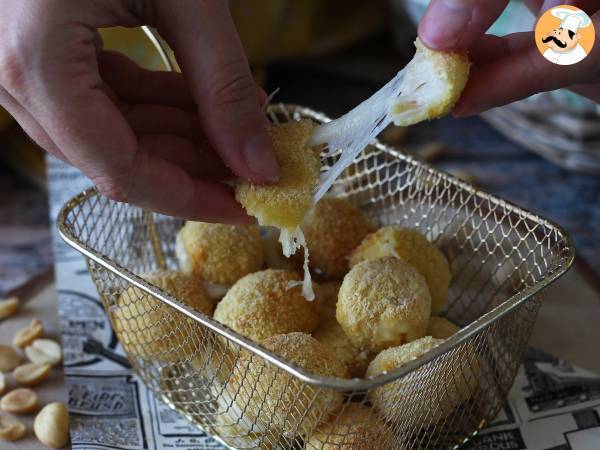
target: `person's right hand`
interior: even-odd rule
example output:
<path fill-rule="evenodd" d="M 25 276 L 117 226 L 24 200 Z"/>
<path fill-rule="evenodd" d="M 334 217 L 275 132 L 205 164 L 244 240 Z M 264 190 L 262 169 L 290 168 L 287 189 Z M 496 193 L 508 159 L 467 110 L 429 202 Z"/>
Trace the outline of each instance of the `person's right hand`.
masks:
<path fill-rule="evenodd" d="M 166 214 L 203 221 L 246 222 L 250 220 L 234 199 L 231 188 L 218 180 L 231 173 L 258 183 L 277 180 L 279 171 L 266 129 L 266 120 L 260 108 L 266 97 L 253 81 L 243 49 L 230 16 L 227 0 L 0 0 L 0 104 L 11 113 L 30 136 L 51 154 L 81 169 L 103 193 L 115 200 L 128 202 Z M 176 53 L 184 75 L 143 70 L 123 55 L 104 51 L 97 29 L 112 26 L 139 26 L 144 24 L 156 26 Z"/>
<path fill-rule="evenodd" d="M 533 32 L 516 33 L 501 37 L 484 34 L 508 5 L 508 0 L 432 0 L 419 26 L 419 36 L 425 45 L 435 50 L 450 51 L 467 49 L 472 63 L 472 71 L 466 87 L 453 112 L 457 116 L 471 115 L 524 98 L 536 93 L 561 88 L 568 88 L 598 102 L 600 97 L 600 2 L 593 0 L 572 1 L 568 0 L 524 0 L 531 12 L 537 16 L 552 7 L 562 4 L 575 4 L 590 15 L 596 31 L 596 46 L 582 62 L 568 66 L 556 65 L 546 60 L 537 49 Z"/>

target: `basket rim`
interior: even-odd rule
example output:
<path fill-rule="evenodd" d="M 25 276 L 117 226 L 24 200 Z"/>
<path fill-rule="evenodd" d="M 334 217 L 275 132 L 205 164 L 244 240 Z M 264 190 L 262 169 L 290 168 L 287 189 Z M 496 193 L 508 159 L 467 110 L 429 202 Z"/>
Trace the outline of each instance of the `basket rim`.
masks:
<path fill-rule="evenodd" d="M 89 188 L 68 200 L 57 215 L 57 227 L 59 236 L 70 246 L 86 257 L 187 316 L 225 338 L 236 343 L 246 350 L 271 363 L 304 382 L 318 387 L 339 390 L 369 390 L 399 379 L 422 366 L 446 353 L 482 331 L 496 321 L 509 313 L 562 276 L 571 268 L 575 257 L 575 251 L 572 239 L 560 225 L 539 216 L 498 197 L 486 193 L 452 175 L 436 169 L 403 153 L 399 150 L 375 140 L 373 144 L 376 148 L 398 159 L 438 177 L 491 203 L 551 229 L 564 241 L 566 253 L 563 257 L 563 263 L 553 271 L 549 272 L 538 282 L 516 293 L 499 304 L 423 355 L 391 371 L 382 373 L 374 377 L 346 379 L 318 376 L 305 371 L 264 348 L 259 344 L 241 335 L 211 318 L 194 310 L 166 292 L 147 282 L 141 277 L 92 248 L 75 235 L 69 225 L 68 216 L 74 208 L 93 197 L 103 195 L 94 187 Z M 266 112 L 276 113 L 276 107 L 288 113 L 299 114 L 323 122 L 332 120 L 325 115 L 306 107 L 290 104 L 270 105 Z"/>

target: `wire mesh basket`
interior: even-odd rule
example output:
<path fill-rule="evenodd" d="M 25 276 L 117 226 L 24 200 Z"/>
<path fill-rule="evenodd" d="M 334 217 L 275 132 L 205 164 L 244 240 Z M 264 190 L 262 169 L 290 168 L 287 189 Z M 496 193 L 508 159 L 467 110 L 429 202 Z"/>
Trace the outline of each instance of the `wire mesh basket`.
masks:
<path fill-rule="evenodd" d="M 509 392 L 540 305 L 537 293 L 569 269 L 574 256 L 572 244 L 563 230 L 549 222 L 404 155 L 390 147 L 376 143 L 365 151 L 334 185 L 332 193 L 346 198 L 381 225 L 395 224 L 420 230 L 447 255 L 453 276 L 445 316 L 464 328 L 429 352 L 399 367 L 369 379 L 324 378 L 310 374 L 200 313 L 144 279 L 141 274 L 161 268 L 176 269 L 175 238 L 182 221 L 109 200 L 92 188 L 66 203 L 58 218 L 60 236 L 86 256 L 91 274 L 113 326 L 136 373 L 157 397 L 230 448 L 425 449 L 459 447 L 497 415 Z M 273 124 L 308 117 L 319 123 L 328 120 L 324 115 L 295 105 L 272 105 L 267 112 Z M 333 164 L 336 155 L 324 157 L 324 168 Z"/>

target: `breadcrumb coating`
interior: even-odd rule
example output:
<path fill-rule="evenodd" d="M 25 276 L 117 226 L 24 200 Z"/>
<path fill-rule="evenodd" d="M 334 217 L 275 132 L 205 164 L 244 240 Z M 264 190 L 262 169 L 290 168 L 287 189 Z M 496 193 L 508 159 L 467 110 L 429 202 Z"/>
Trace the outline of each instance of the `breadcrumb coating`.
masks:
<path fill-rule="evenodd" d="M 247 337 L 258 342 L 275 335 L 299 331 L 310 333 L 317 327 L 318 323 L 317 309 L 315 303 L 306 301 L 302 295 L 301 287 L 296 285 L 290 288 L 291 283 L 298 283 L 301 279 L 297 273 L 289 271 L 269 269 L 247 275 L 236 282 L 218 304 L 214 314 L 214 319 Z"/>
<path fill-rule="evenodd" d="M 157 359 L 165 361 L 178 361 L 190 355 L 195 349 L 192 343 L 197 341 L 204 331 L 201 325 L 189 317 L 185 317 L 173 308 L 134 286 L 130 286 L 118 297 L 116 307 L 112 308 L 113 327 L 122 345 L 129 353 L 147 359 Z M 206 315 L 211 315 L 215 303 L 207 296 L 199 279 L 176 271 L 158 270 L 142 276 L 146 281 L 167 292 L 183 303 Z"/>
<path fill-rule="evenodd" d="M 432 316 L 429 320 L 428 327 L 426 333 L 426 335 L 430 336 L 437 339 L 446 339 L 460 331 L 460 327 L 455 324 L 447 319 L 443 317 L 436 316 Z"/>
<path fill-rule="evenodd" d="M 361 262 L 368 259 L 378 258 L 384 256 L 395 256 L 400 258 L 405 262 L 415 267 L 426 280 L 432 298 L 432 313 L 437 314 L 446 306 L 451 277 L 450 266 L 444 254 L 424 236 L 419 231 L 393 226 L 386 226 L 367 236 L 353 252 L 350 257 L 350 268 Z"/>
<path fill-rule="evenodd" d="M 388 347 L 405 343 L 422 337 L 425 333 L 431 310 L 431 298 L 425 280 L 415 268 L 395 257 L 383 257 L 364 261 L 354 266 L 344 279 L 338 295 L 336 315 L 338 321 L 355 346 L 370 353 L 376 353 Z"/>
<path fill-rule="evenodd" d="M 326 420 L 329 415 L 341 406 L 343 399 L 343 393 L 330 390 L 322 390 L 307 384 L 264 360 L 245 354 L 236 361 L 236 367 L 228 383 L 228 389 L 232 392 L 238 392 L 235 402 L 239 408 L 245 412 L 245 416 L 256 424 L 257 431 L 262 432 L 282 433 L 290 439 L 298 435 L 308 437 L 320 421 Z M 331 352 L 328 348 L 306 333 L 295 332 L 282 335 L 273 336 L 262 342 L 263 347 L 295 365 L 314 375 L 345 378 L 347 374 L 346 369 Z"/>
<path fill-rule="evenodd" d="M 343 410 L 334 420 L 320 425 L 315 431 L 307 443 L 306 448 L 310 449 L 329 450 L 401 450 L 405 448 L 399 444 L 390 428 L 380 419 L 370 407 L 351 403 L 344 406 Z"/>
<path fill-rule="evenodd" d="M 320 325 L 312 336 L 318 341 L 329 348 L 334 355 L 346 366 L 350 377 L 362 378 L 370 361 L 366 352 L 362 351 L 354 346 L 334 316 L 329 316 L 325 317 L 321 317 Z"/>
<path fill-rule="evenodd" d="M 479 368 L 477 357 L 472 345 L 468 344 L 457 352 L 446 353 L 437 358 L 435 364 L 427 364 L 397 380 L 370 391 L 368 395 L 369 400 L 384 418 L 393 423 L 402 423 L 409 428 L 419 428 L 434 425 L 445 418 L 459 406 L 473 396 L 478 386 Z M 423 355 L 444 341 L 427 336 L 410 343 L 384 350 L 376 356 L 367 369 L 367 377 L 373 377 L 382 373 L 389 372 Z"/>
<path fill-rule="evenodd" d="M 314 208 L 310 210 L 302 226 L 310 255 L 309 265 L 314 270 L 327 278 L 340 279 L 349 271 L 348 258 L 353 249 L 357 247 L 366 235 L 373 231 L 374 227 L 366 215 L 345 199 L 335 198 L 322 198 Z"/>
<path fill-rule="evenodd" d="M 406 68 L 406 72 L 401 88 L 402 94 L 399 101 L 392 107 L 393 121 L 398 126 L 408 126 L 426 120 L 436 119 L 445 115 L 452 109 L 458 100 L 469 78 L 470 64 L 466 53 L 444 52 L 434 51 L 426 47 L 418 38 L 415 42 L 416 54 Z"/>
<path fill-rule="evenodd" d="M 177 255 L 183 271 L 200 277 L 208 283 L 220 285 L 231 285 L 244 275 L 255 272 L 263 268 L 264 260 L 264 250 L 259 227 L 255 225 L 231 225 L 195 222 L 188 221 L 180 231 L 178 238 Z"/>
<path fill-rule="evenodd" d="M 289 122 L 269 128 L 269 131 L 276 157 L 280 167 L 280 178 L 277 183 L 265 185 L 259 185 L 241 181 L 236 188 L 236 198 L 247 211 L 251 215 L 257 218 L 260 225 L 265 226 L 272 226 L 293 232 L 301 223 L 312 204 L 313 193 L 318 181 L 321 165 L 319 152 L 306 146 L 314 127 L 313 121 L 307 120 Z"/>

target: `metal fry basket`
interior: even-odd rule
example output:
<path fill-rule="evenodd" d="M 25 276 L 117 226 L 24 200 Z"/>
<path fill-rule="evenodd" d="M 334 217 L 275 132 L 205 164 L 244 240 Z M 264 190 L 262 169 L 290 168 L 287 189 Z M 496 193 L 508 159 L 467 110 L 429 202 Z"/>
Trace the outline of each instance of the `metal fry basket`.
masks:
<path fill-rule="evenodd" d="M 59 231 L 64 240 L 84 255 L 105 308 L 136 373 L 157 397 L 230 448 L 388 449 L 419 449 L 456 448 L 467 441 L 498 414 L 512 385 L 540 305 L 538 292 L 567 271 L 575 254 L 568 236 L 556 225 L 419 162 L 380 142 L 368 147 L 333 187 L 333 194 L 347 198 L 381 225 L 395 224 L 420 230 L 447 255 L 453 276 L 445 316 L 462 326 L 462 330 L 414 361 L 370 379 L 323 378 L 300 369 L 218 323 L 141 278 L 141 274 L 160 268 L 176 269 L 175 236 L 183 222 L 110 200 L 92 189 L 73 198 L 63 207 L 58 220 Z M 319 123 L 328 120 L 324 115 L 295 105 L 272 105 L 267 112 L 273 124 L 308 117 Z M 324 168 L 332 165 L 336 155 L 324 157 Z"/>

